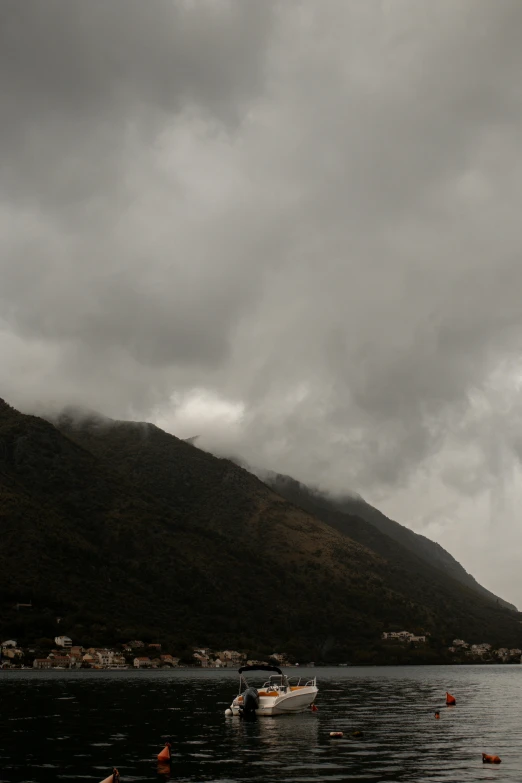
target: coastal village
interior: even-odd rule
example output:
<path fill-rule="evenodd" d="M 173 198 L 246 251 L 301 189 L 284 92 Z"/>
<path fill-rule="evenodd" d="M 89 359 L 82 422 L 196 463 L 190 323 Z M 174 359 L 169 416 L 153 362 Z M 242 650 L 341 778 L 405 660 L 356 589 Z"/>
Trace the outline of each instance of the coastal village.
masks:
<path fill-rule="evenodd" d="M 517 663 L 522 663 L 522 649 L 518 648 L 494 648 L 491 644 L 487 643 L 470 644 L 462 639 L 454 639 L 451 646 L 448 647 L 448 652 L 456 656 L 464 656 L 476 662 Z M 429 634 L 421 635 L 416 635 L 407 631 L 401 631 L 399 632 L 383 632 L 382 637 L 382 641 L 393 641 L 397 642 L 419 644 L 417 643 L 425 644 Z"/>
<path fill-rule="evenodd" d="M 59 636 L 55 638 L 56 648 L 49 651 L 46 657 L 34 657 L 37 651 L 34 647 L 25 649 L 18 646 L 16 640 L 6 640 L 0 644 L 0 668 L 31 668 L 44 670 L 57 669 L 166 669 L 189 665 L 202 668 L 237 668 L 245 664 L 249 665 L 273 663 L 277 665 L 287 666 L 292 665 L 283 653 L 273 653 L 267 661 L 247 659 L 246 654 L 233 650 L 216 651 L 204 647 L 193 648 L 191 664 L 181 663 L 180 658 L 164 652 L 160 643 L 148 643 L 138 640 L 133 640 L 113 648 L 98 648 L 75 645 L 68 636 Z"/>
<path fill-rule="evenodd" d="M 465 641 L 461 639 L 455 639 L 452 646 L 448 648 L 451 653 L 462 653 L 466 656 L 472 658 L 480 658 L 505 663 L 510 662 L 522 663 L 522 649 L 516 648 L 511 649 L 502 647 L 494 649 L 491 644 L 486 643 L 476 644 L 469 644 Z"/>
<path fill-rule="evenodd" d="M 35 647 L 21 648 L 13 638 L 0 643 L 0 669 L 31 668 L 43 670 L 62 669 L 168 669 L 186 667 L 211 668 L 238 668 L 243 665 L 260 665 L 299 666 L 294 661 L 290 661 L 285 653 L 272 653 L 267 660 L 249 659 L 246 654 L 235 650 L 216 651 L 206 647 L 193 647 L 191 660 L 187 661 L 163 651 L 161 643 L 148 643 L 138 640 L 133 640 L 112 648 L 86 647 L 74 644 L 71 638 L 64 635 L 55 637 L 55 646 L 44 658 Z M 468 644 L 464 639 L 455 639 L 447 649 L 456 662 L 468 661 L 472 663 L 522 663 L 522 649 L 501 647 L 496 649 L 489 643 Z M 418 646 L 426 644 L 429 634 L 420 635 L 405 631 L 389 631 L 382 634 L 382 641 L 393 644 Z M 304 666 L 314 666 L 314 662 L 303 662 Z"/>

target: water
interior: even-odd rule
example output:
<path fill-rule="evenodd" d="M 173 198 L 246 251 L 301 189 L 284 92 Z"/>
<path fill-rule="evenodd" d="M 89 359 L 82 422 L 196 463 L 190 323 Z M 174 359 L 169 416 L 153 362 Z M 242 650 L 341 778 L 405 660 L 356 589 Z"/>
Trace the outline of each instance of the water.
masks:
<path fill-rule="evenodd" d="M 101 781 L 116 765 L 123 781 L 165 781 L 167 776 L 157 770 L 156 756 L 169 736 L 173 737 L 175 756 L 171 768 L 171 780 L 228 783 L 235 781 L 306 783 L 316 781 L 520 781 L 522 777 L 521 716 L 522 666 L 473 666 L 465 667 L 417 667 L 292 670 L 292 674 L 318 675 L 318 712 L 261 719 L 252 724 L 223 716 L 237 688 L 237 673 L 230 671 L 154 671 L 0 672 L 0 783 L 49 783 L 59 781 Z M 496 768 L 481 763 L 481 752 L 500 754 L 503 763 Z M 446 689 L 457 695 L 457 707 L 444 707 Z M 329 739 L 332 729 L 346 732 L 342 740 Z M 354 729 L 365 732 L 362 738 L 352 737 Z M 433 717 L 440 707 L 440 721 Z"/>

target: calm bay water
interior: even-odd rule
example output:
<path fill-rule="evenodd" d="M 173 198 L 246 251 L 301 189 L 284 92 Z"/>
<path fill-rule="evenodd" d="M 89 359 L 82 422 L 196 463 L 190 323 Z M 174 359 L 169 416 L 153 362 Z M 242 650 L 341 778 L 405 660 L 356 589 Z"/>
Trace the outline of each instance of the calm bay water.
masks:
<path fill-rule="evenodd" d="M 123 781 L 165 781 L 167 776 L 157 769 L 156 756 L 169 736 L 173 738 L 175 755 L 170 772 L 171 780 L 226 782 L 238 781 L 302 783 L 316 781 L 520 781 L 522 777 L 522 666 L 473 666 L 465 667 L 419 667 L 292 670 L 291 674 L 318 675 L 318 712 L 261 719 L 252 724 L 224 717 L 224 711 L 237 691 L 237 673 L 230 671 L 156 671 L 0 672 L 0 783 L 48 783 L 68 780 L 98 782 L 110 773 L 113 764 L 119 768 Z M 500 754 L 503 763 L 497 767 L 482 765 L 481 752 Z M 457 707 L 444 707 L 446 689 L 457 695 Z M 332 729 L 346 732 L 342 740 L 329 739 Z M 351 736 L 354 730 L 364 731 L 362 739 Z M 433 717 L 440 707 L 440 721 Z"/>

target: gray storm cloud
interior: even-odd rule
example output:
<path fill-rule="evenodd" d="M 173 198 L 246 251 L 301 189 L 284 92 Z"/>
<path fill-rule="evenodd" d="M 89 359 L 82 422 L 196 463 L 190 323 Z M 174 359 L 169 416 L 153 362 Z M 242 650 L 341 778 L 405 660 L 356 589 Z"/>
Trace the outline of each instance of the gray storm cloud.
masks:
<path fill-rule="evenodd" d="M 0 335 L 2 395 L 27 410 L 73 403 L 93 407 L 109 415 L 152 418 L 183 436 L 198 434 L 210 448 L 242 453 L 248 460 L 336 490 L 351 488 L 386 504 L 385 509 L 462 551 L 475 519 L 484 524 L 476 538 L 487 543 L 486 523 L 509 516 L 522 440 L 519 360 L 522 338 L 520 206 L 522 202 L 521 6 L 518 0 L 351 2 L 272 2 L 143 0 L 4 0 L 0 8 L 0 232 Z M 492 579 L 503 587 L 500 565 Z M 483 568 L 478 553 L 469 565 Z"/>

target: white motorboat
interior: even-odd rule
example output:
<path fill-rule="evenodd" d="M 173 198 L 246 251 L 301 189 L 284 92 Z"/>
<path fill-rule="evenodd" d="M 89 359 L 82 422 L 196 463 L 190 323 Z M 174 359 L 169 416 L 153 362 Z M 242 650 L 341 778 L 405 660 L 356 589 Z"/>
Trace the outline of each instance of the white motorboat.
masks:
<path fill-rule="evenodd" d="M 312 707 L 318 692 L 316 678 L 308 680 L 296 677 L 289 679 L 278 667 L 270 666 L 252 665 L 239 668 L 240 681 L 238 694 L 225 714 L 241 717 L 266 716 L 304 712 Z M 259 690 L 249 685 L 244 675 L 251 671 L 269 671 L 273 673 Z"/>

